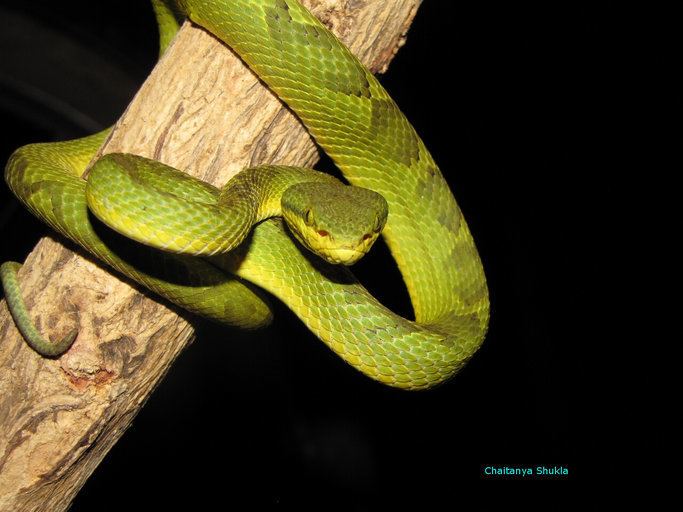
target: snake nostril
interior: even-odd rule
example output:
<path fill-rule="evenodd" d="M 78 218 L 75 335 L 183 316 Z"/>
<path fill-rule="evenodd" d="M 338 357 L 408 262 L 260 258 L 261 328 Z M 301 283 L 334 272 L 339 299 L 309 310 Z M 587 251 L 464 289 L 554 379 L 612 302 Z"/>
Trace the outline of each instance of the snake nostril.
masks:
<path fill-rule="evenodd" d="M 330 233 L 324 230 L 318 230 L 317 232 L 319 236 L 324 237 L 328 236 L 329 234 Z"/>
<path fill-rule="evenodd" d="M 373 236 L 369 233 L 367 233 L 363 235 L 362 240 L 365 241 L 371 238 Z"/>

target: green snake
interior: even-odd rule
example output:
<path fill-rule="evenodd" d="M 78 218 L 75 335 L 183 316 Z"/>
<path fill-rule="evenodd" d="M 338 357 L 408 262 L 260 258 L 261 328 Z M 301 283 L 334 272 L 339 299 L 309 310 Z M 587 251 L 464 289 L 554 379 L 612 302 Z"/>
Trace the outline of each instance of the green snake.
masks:
<path fill-rule="evenodd" d="M 258 289 L 264 289 L 282 300 L 335 353 L 366 375 L 383 383 L 405 389 L 423 389 L 442 383 L 464 366 L 484 340 L 489 318 L 488 292 L 483 268 L 469 229 L 444 178 L 416 132 L 378 81 L 325 27 L 296 0 L 180 0 L 171 7 L 159 0 L 152 0 L 159 24 L 162 52 L 178 28 L 175 16 L 179 12 L 223 41 L 293 110 L 352 186 L 340 185 L 322 173 L 273 165 L 244 171 L 219 190 L 159 163 L 130 155 L 107 154 L 82 178 L 85 169 L 109 131 L 72 141 L 19 147 L 7 164 L 5 178 L 12 191 L 35 215 L 110 266 L 159 295 L 196 314 L 243 328 L 257 328 L 270 322 L 271 314 Z M 415 322 L 398 316 L 379 303 L 344 267 L 327 262 L 352 263 L 370 247 L 380 230 L 401 272 L 413 304 Z M 20 264 L 9 262 L 1 266 L 8 304 L 19 329 L 29 344 L 44 356 L 59 356 L 73 341 L 75 331 L 56 344 L 43 339 L 32 324 L 21 298 L 15 273 Z M 119 232 L 147 245 L 132 244 L 132 251 L 112 244 L 89 211 Z M 362 189 L 361 198 L 346 189 Z M 368 199 L 369 209 L 355 205 Z"/>

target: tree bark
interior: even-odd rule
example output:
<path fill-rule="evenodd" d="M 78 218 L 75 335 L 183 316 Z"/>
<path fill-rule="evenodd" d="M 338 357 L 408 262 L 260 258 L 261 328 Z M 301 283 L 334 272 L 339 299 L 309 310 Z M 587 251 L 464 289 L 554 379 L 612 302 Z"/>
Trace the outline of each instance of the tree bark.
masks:
<path fill-rule="evenodd" d="M 128 426 L 181 351 L 191 342 L 193 331 L 187 320 L 166 304 L 143 292 L 61 239 L 42 239 L 28 257 L 19 275 L 27 305 L 42 332 L 55 341 L 76 324 L 80 333 L 73 347 L 58 360 L 44 359 L 30 349 L 18 334 L 5 305 L 0 306 L 0 511 L 59 511 L 67 509 L 80 488 Z M 264 163 L 311 165 L 317 160 L 317 149 L 301 124 L 232 52 L 204 30 L 186 23 L 123 115 L 100 153 L 130 152 L 160 160 L 219 186 L 243 168 Z M 421 0 L 372 1 L 368 0 L 311 0 L 303 2 L 332 29 L 373 72 L 383 71 L 401 44 Z"/>

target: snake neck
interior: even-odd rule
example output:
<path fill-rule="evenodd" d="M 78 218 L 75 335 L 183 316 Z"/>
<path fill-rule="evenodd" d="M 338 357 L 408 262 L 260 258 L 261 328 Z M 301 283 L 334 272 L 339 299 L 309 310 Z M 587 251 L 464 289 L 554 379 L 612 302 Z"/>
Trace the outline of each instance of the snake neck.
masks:
<path fill-rule="evenodd" d="M 260 222 L 266 219 L 282 215 L 282 197 L 287 189 L 295 185 L 303 183 L 325 183 L 337 185 L 341 182 L 326 174 L 297 167 L 267 165 L 246 169 L 235 176 L 222 188 L 218 202 L 219 206 L 232 207 L 236 201 L 254 206 L 255 222 Z"/>

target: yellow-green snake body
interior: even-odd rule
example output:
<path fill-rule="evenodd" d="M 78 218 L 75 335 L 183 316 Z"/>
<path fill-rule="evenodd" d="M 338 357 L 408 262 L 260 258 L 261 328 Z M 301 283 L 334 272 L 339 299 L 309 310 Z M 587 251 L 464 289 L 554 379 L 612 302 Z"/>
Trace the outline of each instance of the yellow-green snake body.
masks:
<path fill-rule="evenodd" d="M 216 267 L 222 268 L 274 294 L 298 315 L 312 331 L 345 360 L 370 377 L 387 384 L 407 389 L 422 389 L 441 383 L 456 373 L 480 346 L 487 328 L 489 313 L 488 293 L 483 269 L 469 229 L 442 175 L 418 135 L 373 75 L 313 16 L 295 0 L 183 0 L 177 3 L 183 13 L 230 46 L 287 105 L 294 111 L 351 184 L 378 192 L 387 200 L 389 213 L 383 235 L 403 275 L 414 307 L 415 322 L 394 314 L 373 298 L 344 267 L 330 265 L 295 246 L 279 219 L 258 223 L 247 242 L 231 251 L 204 259 L 181 255 L 161 255 L 150 249 L 146 258 L 163 258 L 163 266 L 130 262 L 106 246 L 89 220 L 85 195 L 86 183 L 79 176 L 105 135 L 69 142 L 20 148 L 9 161 L 5 176 L 12 190 L 36 215 L 111 266 L 186 309 L 234 325 L 255 328 L 268 322 L 270 312 L 254 291 Z M 221 193 L 206 186 L 199 186 L 218 201 Z M 162 22 L 166 17 L 157 1 L 157 15 Z"/>

